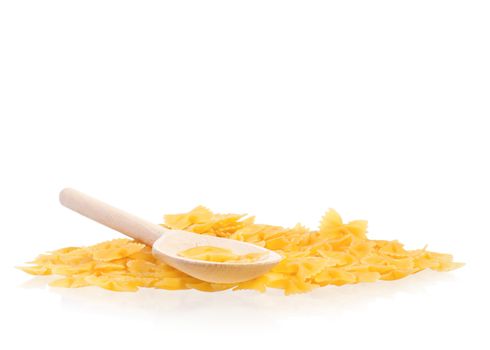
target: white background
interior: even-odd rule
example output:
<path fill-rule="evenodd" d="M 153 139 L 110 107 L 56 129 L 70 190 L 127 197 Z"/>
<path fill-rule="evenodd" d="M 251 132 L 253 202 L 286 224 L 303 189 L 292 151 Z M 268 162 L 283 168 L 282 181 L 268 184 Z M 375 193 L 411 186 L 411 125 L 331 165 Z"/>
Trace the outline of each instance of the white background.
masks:
<path fill-rule="evenodd" d="M 488 1 L 267 1 L 103 1 L 0 1 L 0 194 L 3 247 L 1 257 L 1 348 L 6 349 L 95 349 L 104 346 L 111 349 L 256 348 L 343 349 L 488 348 L 488 272 L 490 188 L 489 182 L 490 10 Z M 184 212 L 201 203 L 216 211 L 256 214 L 258 222 L 289 226 L 301 221 L 314 229 L 324 211 L 333 206 L 347 219 L 369 219 L 369 237 L 400 240 L 415 249 L 429 243 L 429 249 L 455 254 L 456 260 L 468 263 L 464 268 L 445 274 L 427 271 L 400 281 L 319 289 L 309 294 L 285 297 L 279 293 L 227 292 L 212 294 L 145 290 L 138 293 L 113 293 L 93 288 L 66 290 L 46 287 L 47 278 L 34 279 L 12 268 L 44 251 L 66 246 L 90 244 L 120 236 L 59 206 L 57 192 L 65 186 L 73 186 L 158 223 L 164 213 Z"/>

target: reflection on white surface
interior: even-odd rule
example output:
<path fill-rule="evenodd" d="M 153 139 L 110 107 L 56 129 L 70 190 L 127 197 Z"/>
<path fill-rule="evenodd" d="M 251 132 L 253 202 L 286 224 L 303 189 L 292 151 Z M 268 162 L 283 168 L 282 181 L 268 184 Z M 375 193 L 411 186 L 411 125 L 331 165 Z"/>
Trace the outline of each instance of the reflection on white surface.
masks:
<path fill-rule="evenodd" d="M 205 293 L 192 290 L 174 291 L 143 289 L 136 293 L 116 293 L 93 287 L 75 289 L 49 288 L 50 293 L 59 295 L 62 308 L 70 311 L 88 313 L 107 316 L 139 318 L 159 323 L 170 319 L 174 322 L 183 324 L 199 320 L 206 320 L 206 326 L 215 323 L 226 329 L 231 329 L 237 325 L 248 324 L 252 321 L 255 328 L 259 328 L 273 325 L 299 313 L 311 316 L 333 317 L 338 318 L 354 310 L 358 312 L 368 308 L 380 300 L 392 299 L 401 294 L 412 294 L 420 298 L 427 294 L 427 289 L 438 284 L 451 282 L 456 276 L 451 273 L 439 273 L 432 271 L 424 271 L 418 274 L 396 281 L 383 281 L 338 287 L 332 286 L 317 289 L 310 293 L 285 297 L 280 290 L 269 290 L 263 294 L 252 291 L 227 291 L 212 293 Z M 46 288 L 47 281 L 46 277 L 35 277 L 20 286 L 24 288 Z M 233 322 L 229 323 L 230 318 Z"/>

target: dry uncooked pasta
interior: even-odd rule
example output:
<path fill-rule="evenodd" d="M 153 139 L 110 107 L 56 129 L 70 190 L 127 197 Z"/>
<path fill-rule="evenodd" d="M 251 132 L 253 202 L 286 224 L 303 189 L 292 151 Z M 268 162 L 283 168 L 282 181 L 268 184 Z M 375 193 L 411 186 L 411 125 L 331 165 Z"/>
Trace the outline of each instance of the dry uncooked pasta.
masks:
<path fill-rule="evenodd" d="M 171 290 L 192 289 L 209 292 L 231 289 L 235 290 L 250 289 L 263 292 L 268 288 L 282 288 L 286 295 L 307 292 L 318 287 L 400 279 L 428 268 L 437 271 L 449 271 L 464 265 L 454 262 L 451 255 L 431 252 L 424 249 L 406 250 L 399 241 L 369 240 L 366 236 L 367 222 L 361 220 L 344 222 L 336 211 L 330 209 L 322 219 L 319 230 L 312 231 L 299 224 L 291 228 L 254 223 L 254 218 L 233 214 L 215 214 L 200 205 L 186 214 L 165 215 L 164 227 L 249 242 L 278 252 L 285 258 L 268 273 L 256 279 L 236 284 L 221 284 L 204 282 L 187 275 L 154 258 L 149 246 L 127 239 L 117 239 L 86 247 L 72 247 L 64 248 L 39 256 L 28 266 L 19 268 L 32 275 L 63 275 L 64 277 L 51 282 L 51 286 L 74 288 L 89 286 L 97 286 L 114 291 L 135 291 L 142 287 Z M 240 259 L 232 253 L 201 248 L 182 253 L 198 259 L 221 261 Z M 260 257 L 245 257 L 255 259 Z"/>
<path fill-rule="evenodd" d="M 244 263 L 256 261 L 266 254 L 264 253 L 250 253 L 242 255 L 238 255 L 232 252 L 231 250 L 219 247 L 209 246 L 198 246 L 196 247 L 190 248 L 180 252 L 178 255 L 184 257 L 189 258 L 195 260 L 200 260 L 214 262 L 229 262 Z"/>

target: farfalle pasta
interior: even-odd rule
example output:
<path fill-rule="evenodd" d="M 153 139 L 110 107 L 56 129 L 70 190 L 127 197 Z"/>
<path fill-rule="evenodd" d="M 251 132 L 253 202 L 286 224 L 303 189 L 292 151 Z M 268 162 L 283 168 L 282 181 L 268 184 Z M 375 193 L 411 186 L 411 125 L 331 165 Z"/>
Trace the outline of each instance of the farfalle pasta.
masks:
<path fill-rule="evenodd" d="M 425 249 L 406 250 L 399 241 L 369 240 L 366 235 L 367 222 L 360 220 L 345 222 L 335 210 L 329 210 L 322 219 L 318 230 L 310 230 L 299 224 L 291 228 L 254 223 L 254 217 L 232 214 L 216 214 L 200 205 L 186 214 L 165 215 L 164 227 L 249 242 L 278 252 L 284 259 L 266 274 L 253 280 L 235 284 L 221 284 L 204 282 L 187 275 L 154 258 L 150 247 L 130 239 L 117 239 L 87 247 L 73 247 L 63 248 L 40 256 L 27 266 L 19 268 L 32 275 L 60 275 L 65 276 L 52 282 L 51 286 L 72 288 L 95 286 L 114 291 L 136 291 L 141 287 L 171 290 L 194 289 L 207 292 L 222 291 L 228 289 L 239 290 L 248 289 L 264 292 L 268 288 L 282 288 L 286 295 L 307 292 L 319 287 L 399 279 L 426 269 L 447 271 L 462 267 L 462 263 L 453 262 L 452 255 L 430 252 Z M 211 261 L 228 261 L 239 258 L 230 252 L 218 252 L 207 247 L 184 253 L 191 257 Z"/>
<path fill-rule="evenodd" d="M 194 260 L 208 261 L 211 262 L 244 263 L 253 262 L 258 260 L 266 254 L 264 253 L 250 253 L 242 255 L 235 254 L 232 250 L 219 247 L 209 246 L 198 246 L 191 248 L 187 249 L 178 253 L 179 256 L 185 257 Z"/>

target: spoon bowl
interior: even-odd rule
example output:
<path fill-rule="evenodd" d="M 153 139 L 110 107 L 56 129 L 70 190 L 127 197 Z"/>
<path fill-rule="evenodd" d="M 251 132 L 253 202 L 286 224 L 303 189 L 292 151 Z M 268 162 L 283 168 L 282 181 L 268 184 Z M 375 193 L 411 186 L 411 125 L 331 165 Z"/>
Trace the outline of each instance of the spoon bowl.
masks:
<path fill-rule="evenodd" d="M 153 245 L 152 251 L 154 256 L 165 262 L 169 265 L 188 274 L 189 275 L 202 280 L 215 283 L 236 283 L 252 279 L 265 273 L 278 263 L 283 258 L 278 254 L 269 250 L 252 244 L 234 240 L 205 235 L 197 234 L 191 232 L 172 230 L 162 235 Z M 261 253 L 265 254 L 256 260 L 249 262 L 214 262 L 210 261 L 196 260 L 180 256 L 179 253 L 187 249 L 196 247 L 198 246 L 210 246 L 228 249 L 234 253 L 239 255 L 243 255 L 251 253 Z"/>

